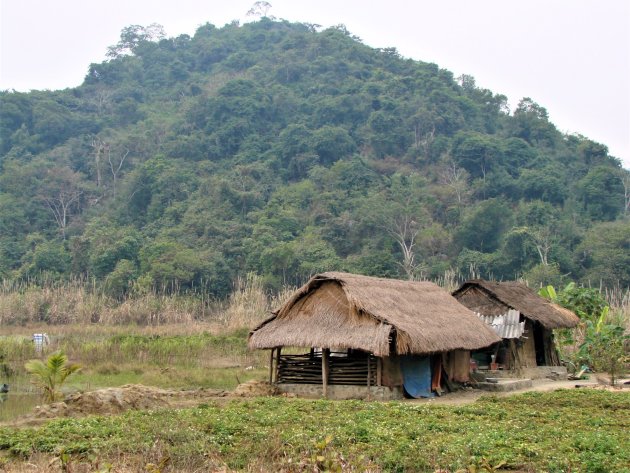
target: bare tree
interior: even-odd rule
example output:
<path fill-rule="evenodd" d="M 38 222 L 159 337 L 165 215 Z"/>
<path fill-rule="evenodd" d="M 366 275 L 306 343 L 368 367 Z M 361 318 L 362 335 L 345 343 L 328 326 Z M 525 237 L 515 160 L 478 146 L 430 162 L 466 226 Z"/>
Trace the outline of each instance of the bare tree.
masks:
<path fill-rule="evenodd" d="M 552 226 L 541 226 L 537 227 L 529 227 L 525 229 L 526 232 L 530 237 L 539 255 L 542 265 L 547 266 L 549 265 L 549 254 L 553 247 L 557 242 L 556 233 Z"/>
<path fill-rule="evenodd" d="M 413 280 L 419 266 L 415 261 L 415 252 L 416 240 L 421 228 L 417 221 L 411 215 L 406 214 L 395 217 L 385 228 L 387 232 L 391 235 L 399 246 L 401 250 L 403 258 L 402 263 L 398 263 L 403 269 L 408 279 Z"/>
<path fill-rule="evenodd" d="M 104 87 L 96 89 L 94 96 L 94 101 L 97 107 L 98 115 L 101 115 L 109 108 L 111 100 L 112 92 Z"/>
<path fill-rule="evenodd" d="M 100 188 L 102 183 L 101 168 L 101 157 L 105 150 L 107 146 L 101 139 L 95 136 L 92 140 L 91 146 L 94 150 L 95 159 L 95 163 L 97 182 L 97 188 Z"/>
<path fill-rule="evenodd" d="M 113 194 L 116 198 L 117 187 L 117 183 L 118 175 L 130 151 L 126 149 L 117 160 L 117 164 L 114 164 L 114 161 L 112 159 L 111 150 L 109 146 L 107 146 L 107 152 L 108 160 L 113 178 Z"/>
<path fill-rule="evenodd" d="M 65 241 L 66 235 L 66 229 L 70 218 L 79 207 L 80 199 L 84 191 L 80 188 L 81 178 L 79 174 L 66 167 L 49 170 L 47 175 L 40 190 L 40 197 L 45 203 L 53 215 Z"/>
<path fill-rule="evenodd" d="M 455 163 L 451 162 L 440 172 L 439 177 L 441 183 L 452 189 L 455 193 L 457 199 L 458 205 L 461 205 L 467 189 L 467 173 L 464 169 L 457 167 Z"/>
<path fill-rule="evenodd" d="M 433 118 L 429 113 L 419 112 L 414 118 L 414 146 L 417 148 L 421 148 L 425 157 L 428 157 L 432 143 L 434 142 L 436 129 L 435 122 Z"/>
<path fill-rule="evenodd" d="M 256 1 L 247 13 L 247 16 L 254 16 L 260 18 L 267 18 L 274 19 L 273 16 L 267 16 L 268 11 L 273 7 L 269 2 L 265 1 Z"/>

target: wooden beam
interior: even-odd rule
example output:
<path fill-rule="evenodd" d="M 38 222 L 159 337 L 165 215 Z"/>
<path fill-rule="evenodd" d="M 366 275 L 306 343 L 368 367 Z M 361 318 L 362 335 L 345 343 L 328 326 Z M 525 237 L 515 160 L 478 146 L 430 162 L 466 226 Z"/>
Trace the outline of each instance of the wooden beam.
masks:
<path fill-rule="evenodd" d="M 273 372 L 274 372 L 273 368 L 274 354 L 275 348 L 272 348 L 270 351 L 269 371 L 269 384 L 272 384 L 273 382 Z"/>
<path fill-rule="evenodd" d="M 279 378 L 280 361 L 281 351 L 282 347 L 277 347 L 276 352 L 276 362 L 275 377 L 275 381 L 278 382 Z"/>
<path fill-rule="evenodd" d="M 324 398 L 328 398 L 328 387 L 329 365 L 329 355 L 330 351 L 327 347 L 322 350 L 322 378 L 323 394 Z"/>
<path fill-rule="evenodd" d="M 382 359 L 383 358 L 379 357 L 377 359 L 377 386 L 382 386 Z"/>
<path fill-rule="evenodd" d="M 371 400 L 370 392 L 371 374 L 372 376 L 371 367 L 370 358 L 368 354 L 367 363 L 367 401 Z"/>

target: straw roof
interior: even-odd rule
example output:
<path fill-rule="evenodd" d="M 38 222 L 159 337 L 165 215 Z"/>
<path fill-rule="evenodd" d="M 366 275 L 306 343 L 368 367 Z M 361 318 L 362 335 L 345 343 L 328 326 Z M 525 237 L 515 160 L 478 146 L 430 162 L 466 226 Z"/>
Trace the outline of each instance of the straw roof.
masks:
<path fill-rule="evenodd" d="M 477 287 L 488 297 L 505 305 L 512 309 L 517 310 L 525 317 L 538 322 L 547 329 L 566 328 L 576 327 L 580 319 L 571 311 L 547 300 L 522 283 L 513 281 L 503 282 L 480 280 L 469 280 L 452 294 L 457 298 L 471 287 Z"/>
<path fill-rule="evenodd" d="M 461 349 L 478 349 L 500 341 L 499 337 L 473 313 L 440 287 L 432 283 L 386 279 L 336 272 L 327 272 L 315 276 L 299 289 L 269 318 L 251 332 L 248 343 L 250 348 L 271 348 L 283 346 L 314 347 L 337 349 L 353 348 L 371 352 L 378 356 L 390 356 L 390 341 L 394 339 L 396 354 L 424 354 Z"/>

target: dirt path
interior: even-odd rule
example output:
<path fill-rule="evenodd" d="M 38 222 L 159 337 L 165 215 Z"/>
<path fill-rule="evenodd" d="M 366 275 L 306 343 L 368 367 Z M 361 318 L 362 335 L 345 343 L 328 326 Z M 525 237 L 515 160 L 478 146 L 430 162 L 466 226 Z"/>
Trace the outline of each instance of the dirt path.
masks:
<path fill-rule="evenodd" d="M 538 380 L 532 380 L 533 385 L 531 387 L 505 392 L 492 392 L 475 389 L 465 390 L 452 393 L 439 397 L 428 399 L 416 399 L 407 401 L 413 403 L 425 403 L 445 405 L 461 405 L 471 403 L 483 396 L 488 395 L 494 395 L 502 397 L 534 391 L 542 392 L 553 391 L 559 389 L 574 389 L 578 386 L 585 387 L 591 387 L 600 386 L 597 380 L 593 379 L 576 381 L 564 380 L 536 379 Z"/>

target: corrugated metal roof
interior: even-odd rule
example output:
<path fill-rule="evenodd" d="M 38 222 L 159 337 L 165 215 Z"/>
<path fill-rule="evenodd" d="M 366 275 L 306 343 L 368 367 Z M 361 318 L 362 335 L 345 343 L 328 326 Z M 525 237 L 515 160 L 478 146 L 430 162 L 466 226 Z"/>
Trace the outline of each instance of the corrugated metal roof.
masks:
<path fill-rule="evenodd" d="M 485 323 L 493 329 L 498 336 L 504 339 L 520 338 L 523 334 L 525 329 L 525 322 L 519 322 L 520 318 L 520 314 L 519 311 L 513 310 L 509 310 L 508 313 L 496 316 L 492 316 L 482 315 L 477 313 L 478 317 Z"/>

